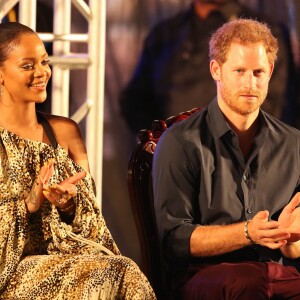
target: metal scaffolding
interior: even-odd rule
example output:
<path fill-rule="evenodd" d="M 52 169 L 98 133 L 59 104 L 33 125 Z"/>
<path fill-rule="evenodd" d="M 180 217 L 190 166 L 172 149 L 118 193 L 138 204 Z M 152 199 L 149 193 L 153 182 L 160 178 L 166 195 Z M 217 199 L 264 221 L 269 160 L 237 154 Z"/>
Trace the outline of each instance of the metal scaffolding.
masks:
<path fill-rule="evenodd" d="M 105 33 L 106 1 L 93 0 L 89 0 L 88 4 L 83 0 L 53 0 L 54 16 L 53 25 L 53 33 L 44 33 L 38 32 L 41 39 L 45 42 L 53 42 L 53 54 L 50 58 L 52 66 L 52 106 L 51 110 L 53 114 L 69 117 L 69 93 L 70 69 L 87 69 L 87 98 L 81 106 L 74 114 L 71 118 L 79 122 L 87 115 L 86 138 L 86 143 L 91 169 L 91 173 L 95 180 L 99 204 L 101 205 L 102 185 L 102 164 L 103 142 L 104 98 L 105 43 Z M 36 30 L 36 26 L 37 0 L 0 0 L 0 21 L 19 1 L 19 16 L 18 21 Z M 84 34 L 71 33 L 71 4 L 75 7 L 86 20 L 88 24 L 88 32 Z M 88 53 L 75 54 L 70 52 L 70 46 L 72 42 L 88 43 Z"/>

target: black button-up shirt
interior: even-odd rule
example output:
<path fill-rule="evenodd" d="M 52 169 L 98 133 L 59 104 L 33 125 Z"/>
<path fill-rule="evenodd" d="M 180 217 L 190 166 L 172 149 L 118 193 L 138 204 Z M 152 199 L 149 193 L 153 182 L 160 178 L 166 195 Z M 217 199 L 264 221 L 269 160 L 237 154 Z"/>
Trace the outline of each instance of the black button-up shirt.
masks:
<path fill-rule="evenodd" d="M 285 124 L 262 111 L 259 114 L 259 131 L 254 140 L 253 147 L 246 160 L 240 150 L 237 136 L 227 123 L 215 99 L 208 107 L 170 128 L 162 135 L 155 151 L 153 167 L 153 175 L 155 206 L 158 227 L 165 258 L 174 266 L 187 261 L 201 263 L 225 261 L 258 260 L 279 260 L 281 256 L 279 250 L 272 250 L 258 246 L 247 247 L 224 255 L 207 258 L 190 258 L 190 235 L 197 226 L 206 225 L 229 224 L 250 219 L 259 211 L 267 209 L 270 213 L 270 218 L 276 220 L 282 210 L 299 188 L 300 163 L 299 159 L 300 147 L 300 131 Z"/>

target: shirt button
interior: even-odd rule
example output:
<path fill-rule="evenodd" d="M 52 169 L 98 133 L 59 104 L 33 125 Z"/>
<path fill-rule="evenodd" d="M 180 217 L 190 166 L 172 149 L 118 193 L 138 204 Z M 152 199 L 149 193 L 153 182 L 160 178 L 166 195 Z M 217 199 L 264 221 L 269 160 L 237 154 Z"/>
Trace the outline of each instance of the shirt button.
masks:
<path fill-rule="evenodd" d="M 250 208 L 248 208 L 247 211 L 248 214 L 251 214 L 252 213 L 252 209 Z"/>

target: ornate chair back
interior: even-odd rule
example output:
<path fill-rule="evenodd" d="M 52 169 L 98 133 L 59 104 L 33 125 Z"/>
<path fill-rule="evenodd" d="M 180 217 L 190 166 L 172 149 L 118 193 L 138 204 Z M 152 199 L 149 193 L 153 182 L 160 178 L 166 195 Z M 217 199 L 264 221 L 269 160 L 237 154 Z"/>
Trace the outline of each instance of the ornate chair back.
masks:
<path fill-rule="evenodd" d="M 162 267 L 160 245 L 156 223 L 152 185 L 152 165 L 153 155 L 155 151 L 156 145 L 161 135 L 167 128 L 180 121 L 187 118 L 195 112 L 200 110 L 200 108 L 195 108 L 191 110 L 181 113 L 177 116 L 173 116 L 165 120 L 155 120 L 152 124 L 152 129 L 142 129 L 138 135 L 139 141 L 134 148 L 130 156 L 128 168 L 128 184 L 129 194 L 139 238 L 141 250 L 142 262 L 141 269 L 147 277 L 151 284 L 156 294 L 158 299 L 168 299 L 163 287 Z"/>

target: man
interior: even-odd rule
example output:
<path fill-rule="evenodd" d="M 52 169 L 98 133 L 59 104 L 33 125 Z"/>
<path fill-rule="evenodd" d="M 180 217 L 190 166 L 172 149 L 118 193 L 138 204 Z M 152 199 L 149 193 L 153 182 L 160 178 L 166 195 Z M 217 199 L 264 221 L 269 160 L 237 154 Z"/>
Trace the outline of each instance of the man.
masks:
<path fill-rule="evenodd" d="M 278 48 L 277 42 L 266 25 L 254 20 L 238 19 L 224 25 L 213 34 L 210 41 L 210 71 L 217 88 L 217 97 L 207 107 L 167 130 L 160 139 L 155 152 L 153 170 L 153 178 L 156 216 L 168 277 L 172 276 L 175 294 L 181 299 L 276 299 L 300 299 L 300 276 L 294 267 L 283 266 L 280 262 L 284 259 L 294 259 L 300 257 L 300 208 L 296 208 L 300 201 L 299 187 L 300 165 L 300 132 L 259 109 L 266 99 L 269 81 L 273 72 Z"/>
<path fill-rule="evenodd" d="M 279 42 L 280 51 L 276 63 L 276 68 L 271 81 L 268 99 L 264 104 L 264 108 L 267 112 L 292 124 L 294 119 L 291 113 L 286 113 L 287 109 L 291 110 L 291 100 L 296 100 L 293 96 L 293 86 L 294 70 L 289 40 L 285 28 L 276 24 L 261 14 L 253 11 L 239 4 L 237 0 L 193 0 L 191 6 L 186 10 L 175 16 L 163 21 L 153 28 L 146 39 L 141 57 L 133 76 L 121 95 L 121 112 L 131 130 L 135 133 L 144 128 L 151 128 L 152 121 L 156 119 L 164 119 L 168 117 L 193 108 L 206 106 L 215 95 L 215 85 L 206 66 L 208 62 L 208 41 L 211 34 L 224 23 L 237 17 L 250 18 L 268 23 Z"/>

